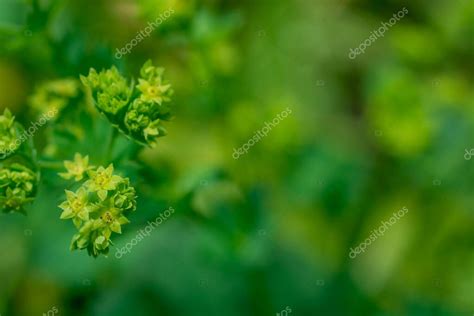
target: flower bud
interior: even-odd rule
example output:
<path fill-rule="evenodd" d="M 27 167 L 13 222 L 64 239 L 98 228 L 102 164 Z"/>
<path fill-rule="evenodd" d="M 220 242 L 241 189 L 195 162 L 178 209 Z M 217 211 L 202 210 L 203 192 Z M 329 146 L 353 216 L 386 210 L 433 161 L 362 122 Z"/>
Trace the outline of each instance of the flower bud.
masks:
<path fill-rule="evenodd" d="M 34 171 L 25 166 L 18 163 L 14 163 L 9 166 L 3 166 L 0 170 L 0 206 L 4 212 L 17 212 L 25 214 L 24 208 L 25 204 L 33 201 L 35 196 L 38 177 Z"/>
<path fill-rule="evenodd" d="M 141 144 L 151 146 L 155 145 L 157 138 L 167 134 L 162 122 L 171 119 L 171 113 L 170 108 L 167 104 L 171 101 L 172 92 L 171 85 L 164 81 L 163 76 L 164 69 L 162 68 L 153 66 L 151 61 L 147 61 L 141 69 L 138 84 L 130 88 L 127 84 L 127 80 L 120 75 L 115 67 L 105 71 L 98 73 L 92 68 L 87 77 L 81 77 L 82 82 L 90 88 L 94 100 L 97 108 L 108 117 L 111 123 L 119 129 L 123 134 Z"/>

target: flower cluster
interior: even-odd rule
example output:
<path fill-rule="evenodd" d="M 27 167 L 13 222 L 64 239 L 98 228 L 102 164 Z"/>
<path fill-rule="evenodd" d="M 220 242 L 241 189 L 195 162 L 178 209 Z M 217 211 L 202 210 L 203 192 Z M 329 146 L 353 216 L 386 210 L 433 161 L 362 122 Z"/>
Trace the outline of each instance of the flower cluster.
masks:
<path fill-rule="evenodd" d="M 130 86 L 124 77 L 119 74 L 118 70 L 114 67 L 99 73 L 95 70 L 91 69 L 87 77 L 81 76 L 82 83 L 89 88 L 98 110 L 106 115 L 109 120 L 123 133 L 127 136 L 142 144 L 153 146 L 155 145 L 158 137 L 166 135 L 166 131 L 162 122 L 171 119 L 171 112 L 168 104 L 171 100 L 173 92 L 171 85 L 163 80 L 163 75 L 164 69 L 153 66 L 151 61 L 147 61 L 140 70 L 140 77 L 136 85 L 132 79 Z"/>
<path fill-rule="evenodd" d="M 35 193 L 37 181 L 38 181 L 36 173 L 30 169 L 18 163 L 14 163 L 8 166 L 4 166 L 2 162 L 0 172 L 0 206 L 4 212 L 19 212 L 25 214 L 23 207 L 26 203 L 33 201 Z"/>
<path fill-rule="evenodd" d="M 0 208 L 5 212 L 17 212 L 25 214 L 24 205 L 32 201 L 35 195 L 39 175 L 33 170 L 33 154 L 26 149 L 22 149 L 22 154 L 17 154 L 20 150 L 22 137 L 25 130 L 21 124 L 15 121 L 15 118 L 8 109 L 5 109 L 3 115 L 0 116 Z"/>
<path fill-rule="evenodd" d="M 36 88 L 33 95 L 30 97 L 29 102 L 30 106 L 36 111 L 40 113 L 47 113 L 51 111 L 55 111 L 59 112 L 66 107 L 70 100 L 71 99 L 77 97 L 80 93 L 78 80 L 72 79 L 62 79 L 60 80 L 55 80 L 46 82 Z"/>
<path fill-rule="evenodd" d="M 3 115 L 0 116 L 0 151 L 2 159 L 5 158 L 14 152 L 19 148 L 20 144 L 19 140 L 21 135 L 24 130 L 20 124 L 15 121 L 15 118 L 8 109 L 5 109 Z"/>
<path fill-rule="evenodd" d="M 66 173 L 61 173 L 60 176 L 67 179 L 73 179 L 77 182 L 82 182 L 75 192 L 66 190 L 66 200 L 59 205 L 62 210 L 61 219 L 72 219 L 74 225 L 78 229 L 78 233 L 74 235 L 71 244 L 71 250 L 80 249 L 87 249 L 89 255 L 96 257 L 101 254 L 107 254 L 112 243 L 110 239 L 112 232 L 121 234 L 121 225 L 129 223 L 126 215 L 136 209 L 136 190 L 131 186 L 128 178 L 124 178 L 113 174 L 114 169 L 112 164 L 106 168 L 89 166 L 87 157 L 76 154 L 74 162 L 70 161 L 65 161 Z"/>
<path fill-rule="evenodd" d="M 72 178 L 74 178 L 75 181 L 79 181 L 83 179 L 84 175 L 85 172 L 93 168 L 92 166 L 89 166 L 89 157 L 87 156 L 83 157 L 78 153 L 76 153 L 74 157 L 74 161 L 64 161 L 64 165 L 67 171 L 66 173 L 59 173 L 59 175 L 63 178 L 68 180 Z"/>
<path fill-rule="evenodd" d="M 132 90 L 128 85 L 126 79 L 122 77 L 116 68 L 112 67 L 111 69 L 99 73 L 94 69 L 90 69 L 89 75 L 87 77 L 81 76 L 81 81 L 92 90 L 92 96 L 99 111 L 103 113 L 115 124 L 119 123 L 117 120 L 118 116 L 124 111 L 130 100 Z"/>

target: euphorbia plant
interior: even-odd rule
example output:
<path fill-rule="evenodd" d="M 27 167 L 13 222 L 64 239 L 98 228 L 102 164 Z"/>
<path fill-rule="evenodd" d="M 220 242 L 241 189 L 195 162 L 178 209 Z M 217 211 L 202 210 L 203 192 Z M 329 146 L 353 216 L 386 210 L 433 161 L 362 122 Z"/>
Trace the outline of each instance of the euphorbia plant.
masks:
<path fill-rule="evenodd" d="M 83 88 L 73 79 L 55 81 L 41 85 L 30 99 L 30 103 L 35 114 L 54 107 L 60 113 L 49 128 L 47 135 L 52 142 L 46 145 L 44 158 L 52 158 L 70 155 L 66 149 L 69 140 L 74 140 L 79 147 L 85 148 L 88 144 L 87 135 L 95 135 L 107 130 L 88 105 L 91 99 L 93 105 L 107 120 L 113 131 L 119 131 L 129 139 L 139 145 L 153 147 L 159 137 L 167 135 L 163 123 L 172 117 L 169 105 L 173 91 L 170 84 L 163 79 L 163 68 L 157 68 L 149 61 L 141 67 L 139 80 L 127 79 L 114 67 L 98 72 L 91 68 L 87 76 L 80 76 Z M 122 225 L 129 223 L 128 217 L 136 208 L 136 192 L 129 178 L 123 176 L 123 171 L 116 173 L 113 162 L 120 164 L 122 158 L 113 161 L 114 140 L 119 136 L 114 132 L 110 133 L 108 144 L 100 157 L 91 156 L 95 166 L 89 164 L 89 156 L 82 154 L 81 150 L 75 150 L 74 160 L 64 160 L 65 172 L 59 172 L 59 176 L 68 181 L 64 201 L 58 206 L 62 211 L 60 218 L 66 220 L 70 219 L 77 230 L 71 241 L 71 250 L 86 249 L 90 255 L 95 257 L 109 252 L 112 233 L 122 233 Z M 0 162 L 0 206 L 5 212 L 16 211 L 24 213 L 24 205 L 34 199 L 39 179 L 39 165 L 44 168 L 58 168 L 58 162 L 48 159 L 36 162 L 35 150 L 30 139 L 19 146 L 14 145 L 24 128 L 17 122 L 7 109 L 0 119 L 0 150 L 2 154 Z"/>

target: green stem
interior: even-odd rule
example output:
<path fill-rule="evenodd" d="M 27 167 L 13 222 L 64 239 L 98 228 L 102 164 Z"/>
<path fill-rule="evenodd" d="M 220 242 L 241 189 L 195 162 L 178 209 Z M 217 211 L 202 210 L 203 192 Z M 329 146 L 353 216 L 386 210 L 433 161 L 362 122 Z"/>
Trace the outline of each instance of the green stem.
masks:
<path fill-rule="evenodd" d="M 64 167 L 63 163 L 62 162 L 52 161 L 38 161 L 38 164 L 40 168 L 49 169 L 63 169 Z"/>
<path fill-rule="evenodd" d="M 116 139 L 118 135 L 118 131 L 117 128 L 113 127 L 112 126 L 112 131 L 109 138 L 105 155 L 105 159 L 104 163 L 106 164 L 112 161 L 113 149 L 115 142 Z"/>

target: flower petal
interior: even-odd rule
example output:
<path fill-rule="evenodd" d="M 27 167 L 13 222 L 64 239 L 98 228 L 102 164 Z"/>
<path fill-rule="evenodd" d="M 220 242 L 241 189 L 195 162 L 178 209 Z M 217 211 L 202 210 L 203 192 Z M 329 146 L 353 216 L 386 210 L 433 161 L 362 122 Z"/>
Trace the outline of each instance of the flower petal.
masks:
<path fill-rule="evenodd" d="M 100 190 L 98 191 L 97 192 L 97 193 L 100 199 L 103 201 L 107 198 L 107 190 Z"/>

